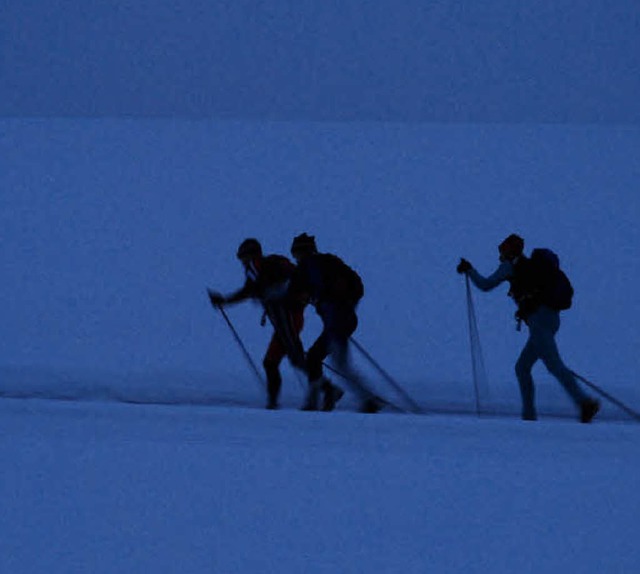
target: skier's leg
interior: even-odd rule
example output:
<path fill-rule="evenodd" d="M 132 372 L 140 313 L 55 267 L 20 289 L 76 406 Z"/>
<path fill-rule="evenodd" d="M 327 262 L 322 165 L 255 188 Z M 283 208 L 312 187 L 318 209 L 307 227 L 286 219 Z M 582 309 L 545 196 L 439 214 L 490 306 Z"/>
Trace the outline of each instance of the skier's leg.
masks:
<path fill-rule="evenodd" d="M 275 410 L 278 406 L 278 401 L 281 389 L 282 379 L 279 367 L 285 354 L 285 350 L 279 337 L 276 332 L 274 332 L 263 361 L 263 365 L 267 378 L 267 391 L 268 397 L 267 404 L 267 408 Z"/>
<path fill-rule="evenodd" d="M 309 349 L 306 356 L 305 369 L 307 373 L 309 386 L 308 393 L 302 408 L 304 410 L 317 410 L 320 391 L 324 383 L 323 371 L 322 364 L 328 353 L 328 342 L 326 333 L 324 330 Z"/>
<path fill-rule="evenodd" d="M 349 338 L 356 330 L 358 322 L 354 307 L 346 306 L 336 309 L 337 317 L 331 326 L 330 335 L 330 354 L 339 371 L 344 374 L 348 385 L 352 391 L 361 400 L 361 411 L 366 412 L 376 412 L 380 407 L 375 395 L 366 383 L 364 378 L 353 365 L 350 356 Z"/>
<path fill-rule="evenodd" d="M 576 404 L 578 405 L 588 398 L 588 397 L 580 387 L 570 369 L 565 365 L 560 356 L 553 333 L 548 332 L 541 342 L 540 357 L 548 370 L 561 384 L 565 390 Z"/>
<path fill-rule="evenodd" d="M 539 355 L 548 371 L 557 379 L 580 410 L 582 422 L 589 422 L 597 412 L 599 408 L 599 404 L 585 393 L 578 383 L 573 373 L 565 364 L 560 355 L 555 337 L 560 325 L 559 313 L 550 309 L 543 309 L 539 323 Z"/>
<path fill-rule="evenodd" d="M 537 415 L 535 405 L 535 391 L 532 373 L 532 368 L 539 357 L 537 352 L 535 339 L 530 330 L 529 337 L 515 365 L 515 372 L 519 385 L 522 403 L 522 420 L 537 420 Z"/>
<path fill-rule="evenodd" d="M 304 350 L 300 335 L 304 325 L 304 315 L 302 309 L 296 309 L 292 310 L 287 308 L 285 311 L 285 325 L 287 354 L 292 365 L 298 369 L 306 372 L 306 366 Z"/>
<path fill-rule="evenodd" d="M 304 324 L 304 313 L 302 308 L 298 308 L 292 309 L 290 306 L 283 303 L 272 303 L 268 304 L 268 315 L 276 333 L 279 337 L 291 364 L 298 369 L 306 372 L 306 365 L 303 345 L 300 337 L 300 333 Z"/>

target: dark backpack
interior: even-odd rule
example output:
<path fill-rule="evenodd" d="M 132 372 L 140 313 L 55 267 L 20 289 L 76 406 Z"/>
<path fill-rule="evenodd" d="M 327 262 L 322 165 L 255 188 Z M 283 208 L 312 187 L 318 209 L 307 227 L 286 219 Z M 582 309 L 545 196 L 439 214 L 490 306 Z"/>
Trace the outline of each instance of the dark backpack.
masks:
<path fill-rule="evenodd" d="M 357 272 L 350 267 L 345 264 L 348 270 L 349 280 L 349 291 L 350 297 L 354 302 L 358 302 L 364 295 L 364 286 L 361 278 Z"/>
<path fill-rule="evenodd" d="M 534 288 L 539 294 L 540 302 L 549 307 L 556 310 L 566 310 L 571 307 L 574 290 L 569 279 L 560 267 L 559 257 L 553 251 L 547 248 L 534 248 L 530 257 L 530 275 L 535 283 Z"/>
<path fill-rule="evenodd" d="M 338 257 L 332 254 L 318 254 L 318 256 L 323 272 L 324 289 L 323 298 L 329 301 L 348 301 L 356 304 L 364 295 L 364 286 L 359 274 Z"/>
<path fill-rule="evenodd" d="M 295 269 L 295 265 L 286 257 L 278 254 L 273 254 L 263 257 L 260 272 L 261 281 L 267 287 L 284 282 L 290 278 Z"/>

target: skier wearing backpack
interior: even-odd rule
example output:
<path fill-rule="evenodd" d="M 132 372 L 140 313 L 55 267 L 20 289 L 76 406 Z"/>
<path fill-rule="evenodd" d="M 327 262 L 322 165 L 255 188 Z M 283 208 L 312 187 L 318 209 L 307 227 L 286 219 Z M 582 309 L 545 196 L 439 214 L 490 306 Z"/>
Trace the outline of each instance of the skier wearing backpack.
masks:
<path fill-rule="evenodd" d="M 303 325 L 304 303 L 289 300 L 286 295 L 289 282 L 296 266 L 287 258 L 281 255 L 271 255 L 263 256 L 262 247 L 256 239 L 250 238 L 243 241 L 238 248 L 237 257 L 243 265 L 246 278 L 243 286 L 228 296 L 209 290 L 209 297 L 214 308 L 251 299 L 257 300 L 262 304 L 264 311 L 261 323 L 263 326 L 267 317 L 275 329 L 263 360 L 263 366 L 267 379 L 267 409 L 277 409 L 282 380 L 279 366 L 286 355 L 294 367 L 305 371 L 304 352 L 300 336 Z"/>
<path fill-rule="evenodd" d="M 357 327 L 358 321 L 356 311 L 357 305 L 364 293 L 362 282 L 358 274 L 335 255 L 327 253 L 318 253 L 314 237 L 304 233 L 294 238 L 291 248 L 291 253 L 298 265 L 290 286 L 289 295 L 294 301 L 308 302 L 313 304 L 322 321 L 323 329 L 320 335 L 307 352 L 306 364 L 309 381 L 309 389 L 303 410 L 317 410 L 321 391 L 324 395 L 322 410 L 332 410 L 336 401 L 342 396 L 343 391 L 331 383 L 323 374 L 322 366 L 323 360 L 331 354 L 341 371 L 345 374 L 351 388 L 361 401 L 361 412 L 376 413 L 381 407 L 380 402 L 350 363 L 348 356 L 349 350 L 349 338 Z"/>
<path fill-rule="evenodd" d="M 519 327 L 521 320 L 529 327 L 529 337 L 516 363 L 515 370 L 521 391 L 523 420 L 536 420 L 535 392 L 531 369 L 540 358 L 549 371 L 562 385 L 579 409 L 581 422 L 588 424 L 599 411 L 599 402 L 588 396 L 578 384 L 574 375 L 561 359 L 555 338 L 560 326 L 560 310 L 570 308 L 573 290 L 566 276 L 559 268 L 557 256 L 548 249 L 534 249 L 530 258 L 524 255 L 524 239 L 513 233 L 499 245 L 500 266 L 487 278 L 477 272 L 466 259 L 461 259 L 457 267 L 458 273 L 466 274 L 481 291 L 490 291 L 507 280 L 510 284 L 509 294 L 519 306 L 516 315 Z"/>

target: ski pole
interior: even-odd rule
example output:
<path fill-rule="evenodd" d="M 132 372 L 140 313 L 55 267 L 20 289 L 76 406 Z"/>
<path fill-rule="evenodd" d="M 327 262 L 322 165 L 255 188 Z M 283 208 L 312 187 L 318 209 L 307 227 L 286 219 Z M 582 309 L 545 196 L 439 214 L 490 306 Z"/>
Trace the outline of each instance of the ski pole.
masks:
<path fill-rule="evenodd" d="M 259 371 L 257 367 L 252 359 L 240 337 L 225 311 L 221 305 L 216 306 L 221 313 L 223 317 L 230 329 L 237 343 L 241 349 L 247 361 L 253 370 L 260 385 L 261 389 L 264 389 L 265 384 Z"/>
<path fill-rule="evenodd" d="M 479 391 L 478 378 L 478 368 L 476 358 L 476 348 L 474 336 L 477 336 L 477 324 L 471 289 L 469 275 L 465 274 L 467 309 L 469 328 L 469 334 L 471 354 L 472 372 L 476 408 L 478 416 L 481 412 Z"/>
<path fill-rule="evenodd" d="M 603 397 L 624 411 L 637 421 L 640 421 L 640 414 L 629 407 L 608 393 L 598 386 L 583 377 L 575 372 L 571 371 L 574 376 Z"/>
<path fill-rule="evenodd" d="M 416 414 L 422 414 L 424 411 L 406 392 L 372 357 L 352 336 L 350 339 L 353 344 L 383 377 L 404 399 L 412 408 Z"/>

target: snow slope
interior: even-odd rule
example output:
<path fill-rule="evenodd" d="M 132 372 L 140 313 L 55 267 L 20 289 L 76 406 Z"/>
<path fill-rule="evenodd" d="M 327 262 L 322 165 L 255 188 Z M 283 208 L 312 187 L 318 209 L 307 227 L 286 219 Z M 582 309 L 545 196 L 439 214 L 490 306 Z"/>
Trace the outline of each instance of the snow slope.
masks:
<path fill-rule="evenodd" d="M 0 485 L 0 571 L 14 574 L 199 573 L 395 573 L 454 572 L 504 574 L 576 571 L 582 574 L 633 573 L 640 568 L 637 534 L 640 523 L 638 425 L 600 421 L 588 426 L 569 421 L 544 420 L 533 425 L 512 419 L 384 414 L 273 412 L 256 409 L 206 406 L 156 406 L 4 399 L 0 403 L 0 456 L 3 463 Z"/>

